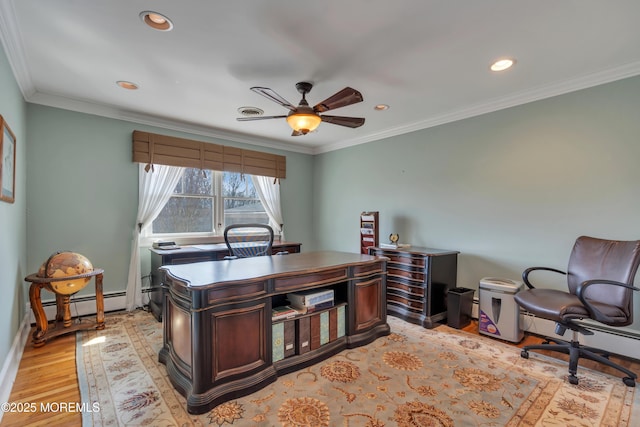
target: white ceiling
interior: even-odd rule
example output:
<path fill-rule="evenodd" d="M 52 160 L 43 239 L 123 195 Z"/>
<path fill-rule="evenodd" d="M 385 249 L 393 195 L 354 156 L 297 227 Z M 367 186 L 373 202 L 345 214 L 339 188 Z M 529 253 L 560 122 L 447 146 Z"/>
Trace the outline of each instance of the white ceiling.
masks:
<path fill-rule="evenodd" d="M 327 0 L 317 1 L 281 0 L 223 1 L 200 0 L 0 0 L 0 35 L 15 76 L 26 101 L 209 136 L 308 153 L 318 153 L 388 137 L 640 74 L 640 1 L 634 0 L 457 0 Z M 362 92 L 363 103 L 332 110 L 330 114 L 367 118 L 365 124 L 356 130 L 323 122 L 316 132 L 294 138 L 284 119 L 238 122 L 238 107 L 251 106 L 263 109 L 266 115 L 288 114 L 288 110 L 249 90 L 253 86 L 269 87 L 296 106 L 300 99 L 294 85 L 301 80 L 315 83 L 307 99 L 312 106 L 348 85 Z M 148 9 L 167 15 L 174 23 L 173 31 L 159 32 L 144 25 L 138 15 Z M 518 59 L 514 69 L 498 74 L 488 71 L 490 62 L 505 55 Z M 114 83 L 120 79 L 139 83 L 139 91 L 125 91 Z M 372 108 L 382 102 L 391 108 L 380 113 Z"/>

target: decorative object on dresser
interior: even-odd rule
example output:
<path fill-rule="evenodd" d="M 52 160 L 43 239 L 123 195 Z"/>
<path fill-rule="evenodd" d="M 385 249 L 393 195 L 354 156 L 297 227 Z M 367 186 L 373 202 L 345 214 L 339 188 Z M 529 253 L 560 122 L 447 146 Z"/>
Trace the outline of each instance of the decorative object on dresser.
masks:
<path fill-rule="evenodd" d="M 399 234 L 395 233 L 391 233 L 389 237 L 389 243 L 381 243 L 377 246 L 381 248 L 387 249 L 406 248 L 410 247 L 410 244 L 400 243 L 399 242 Z"/>
<path fill-rule="evenodd" d="M 104 270 L 93 267 L 92 263 L 84 256 L 75 252 L 59 251 L 51 255 L 41 266 L 38 272 L 27 276 L 24 280 L 31 283 L 29 292 L 31 306 L 35 319 L 36 327 L 32 335 L 33 347 L 39 347 L 45 345 L 47 339 L 72 332 L 85 329 L 104 329 L 104 304 L 102 282 Z M 70 297 L 87 286 L 93 276 L 95 277 L 96 299 L 96 322 L 78 322 L 73 325 L 70 309 Z M 55 294 L 57 311 L 53 327 L 49 330 L 49 323 L 46 316 L 41 299 L 41 292 L 43 288 Z"/>
<path fill-rule="evenodd" d="M 420 247 L 395 248 L 370 247 L 369 254 L 377 256 L 383 256 L 389 258 L 387 265 L 387 293 L 386 297 L 388 314 L 428 328 L 434 327 L 436 322 L 447 320 L 447 291 L 456 287 L 457 281 L 457 259 L 458 251 L 454 251 Z"/>
<path fill-rule="evenodd" d="M 360 245 L 362 254 L 369 254 L 369 248 L 375 246 L 379 246 L 379 212 L 375 211 L 370 212 L 362 212 L 360 215 Z"/>
<path fill-rule="evenodd" d="M 164 276 L 163 346 L 158 359 L 164 364 L 173 386 L 186 398 L 188 411 L 199 415 L 222 403 L 253 392 L 276 380 L 278 376 L 315 364 L 345 349 L 363 346 L 390 332 L 386 319 L 385 291 L 386 287 L 386 258 L 359 254 L 327 251 L 264 257 L 243 258 L 227 261 L 163 266 Z M 314 288 L 332 289 L 335 303 L 330 307 L 290 319 L 272 322 L 272 308 L 283 305 L 286 294 Z"/>
<path fill-rule="evenodd" d="M 225 243 L 219 243 L 215 244 L 191 245 L 181 246 L 172 250 L 151 248 L 151 288 L 149 306 L 150 311 L 158 321 L 162 321 L 162 309 L 163 303 L 161 286 L 162 282 L 162 274 L 159 268 L 165 265 L 172 265 L 198 262 L 222 260 L 229 255 L 229 251 Z M 301 252 L 301 243 L 281 241 L 273 242 L 272 251 L 276 253 L 280 252 L 297 253 Z"/>

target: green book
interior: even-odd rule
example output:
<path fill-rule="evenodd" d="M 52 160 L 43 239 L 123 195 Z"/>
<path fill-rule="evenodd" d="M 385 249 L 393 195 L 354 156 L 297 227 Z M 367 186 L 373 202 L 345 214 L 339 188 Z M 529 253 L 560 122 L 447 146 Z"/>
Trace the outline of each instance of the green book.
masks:
<path fill-rule="evenodd" d="M 272 361 L 275 362 L 284 359 L 285 355 L 284 345 L 285 341 L 284 330 L 284 322 L 280 322 L 272 325 Z"/>
<path fill-rule="evenodd" d="M 346 323 L 345 322 L 346 307 L 347 306 L 343 305 L 337 308 L 338 315 L 337 316 L 337 336 L 338 338 L 344 336 L 345 334 Z"/>
<path fill-rule="evenodd" d="M 328 310 L 320 313 L 320 345 L 326 344 L 330 341 L 329 320 L 329 314 Z"/>

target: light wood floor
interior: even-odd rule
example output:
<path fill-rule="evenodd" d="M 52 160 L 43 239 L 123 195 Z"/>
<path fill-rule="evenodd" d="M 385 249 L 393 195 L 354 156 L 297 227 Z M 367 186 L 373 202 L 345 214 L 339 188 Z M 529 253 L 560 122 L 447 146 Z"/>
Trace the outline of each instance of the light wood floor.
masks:
<path fill-rule="evenodd" d="M 17 408 L 21 405 L 36 405 L 37 412 L 12 412 L 4 413 L 0 426 L 81 426 L 81 413 L 56 412 L 44 413 L 40 411 L 41 404 L 69 402 L 81 403 L 76 371 L 75 354 L 75 333 L 53 339 L 41 348 L 33 348 L 30 341 L 26 344 L 16 379 L 9 399 Z M 581 360 L 579 365 L 596 370 L 609 373 L 615 376 L 622 376 L 619 372 L 608 367 L 586 360 Z M 611 360 L 621 364 L 635 372 L 640 373 L 640 361 L 612 356 Z M 512 345 L 520 347 L 542 342 L 542 338 L 532 335 L 526 335 L 522 342 Z M 478 334 L 478 321 L 474 321 L 462 330 Z M 567 355 L 549 352 L 549 356 L 567 360 Z"/>

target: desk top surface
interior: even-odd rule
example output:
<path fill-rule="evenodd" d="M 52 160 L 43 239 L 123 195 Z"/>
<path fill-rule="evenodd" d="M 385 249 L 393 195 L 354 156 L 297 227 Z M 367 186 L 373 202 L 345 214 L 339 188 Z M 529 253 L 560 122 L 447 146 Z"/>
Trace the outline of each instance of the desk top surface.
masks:
<path fill-rule="evenodd" d="M 261 278 L 266 279 L 275 276 L 280 276 L 306 272 L 314 272 L 344 266 L 373 263 L 385 258 L 354 253 L 327 251 L 320 252 L 308 252 L 283 255 L 264 256 L 249 258 L 170 265 L 160 267 L 171 276 L 186 283 L 190 287 L 206 286 L 226 282 L 244 281 Z"/>

